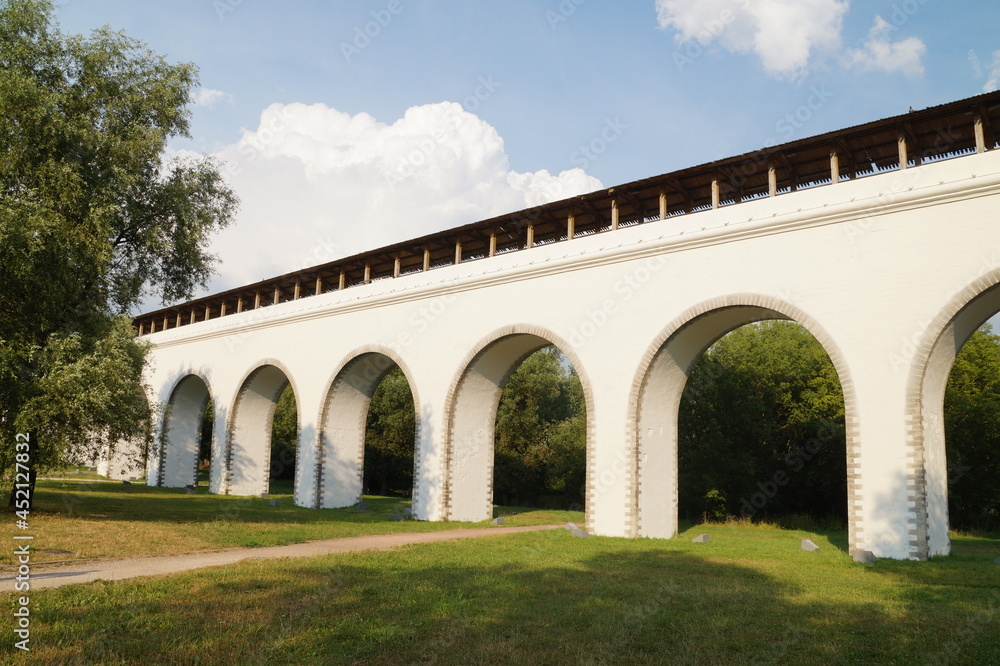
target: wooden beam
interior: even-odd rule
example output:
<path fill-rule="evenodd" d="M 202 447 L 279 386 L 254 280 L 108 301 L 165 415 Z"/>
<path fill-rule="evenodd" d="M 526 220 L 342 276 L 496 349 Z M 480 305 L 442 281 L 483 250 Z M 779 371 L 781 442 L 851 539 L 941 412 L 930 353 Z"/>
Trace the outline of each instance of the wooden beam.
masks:
<path fill-rule="evenodd" d="M 168 329 L 168 317 L 164 314 L 162 330 L 164 330 L 164 331 Z"/>
<path fill-rule="evenodd" d="M 260 292 L 256 290 L 254 297 L 254 308 L 255 310 L 260 308 L 261 300 Z"/>
<path fill-rule="evenodd" d="M 278 304 L 280 299 L 280 288 L 277 286 L 275 286 L 273 291 L 272 306 Z"/>
<path fill-rule="evenodd" d="M 297 300 L 300 298 L 301 288 L 301 280 L 297 278 L 294 287 L 293 300 Z"/>
<path fill-rule="evenodd" d="M 984 131 L 983 115 L 977 111 L 974 121 L 974 131 L 976 146 L 976 153 L 982 153 L 986 151 L 985 130 Z"/>
<path fill-rule="evenodd" d="M 241 313 L 243 311 L 244 307 L 243 300 L 243 296 L 239 294 L 237 302 L 237 313 Z"/>
<path fill-rule="evenodd" d="M 211 306 L 207 304 L 205 307 L 205 321 L 209 320 L 211 316 Z"/>
<path fill-rule="evenodd" d="M 496 230 L 491 231 L 489 238 L 489 252 L 488 256 L 493 258 L 496 254 L 496 249 L 497 245 Z"/>
<path fill-rule="evenodd" d="M 338 286 L 338 290 L 343 290 L 346 286 L 346 272 L 344 268 L 341 268 L 339 276 Z"/>
<path fill-rule="evenodd" d="M 314 295 L 319 295 L 322 293 L 322 289 L 323 285 L 321 276 L 317 275 L 315 280 L 314 291 Z"/>
<path fill-rule="evenodd" d="M 897 139 L 899 168 L 901 170 L 908 168 L 908 161 L 909 163 L 908 152 L 907 139 L 904 133 L 900 132 Z"/>
<path fill-rule="evenodd" d="M 611 229 L 616 230 L 619 226 L 619 211 L 617 203 L 617 199 L 611 199 Z"/>
<path fill-rule="evenodd" d="M 220 317 L 222 317 L 226 316 L 226 302 L 224 301 L 223 300 L 220 306 Z"/>
<path fill-rule="evenodd" d="M 143 322 L 139 322 L 138 329 L 138 336 L 143 336 L 144 334 L 144 326 Z"/>
<path fill-rule="evenodd" d="M 575 217 L 572 213 L 567 215 L 567 239 L 572 240 L 575 235 Z"/>
<path fill-rule="evenodd" d="M 460 264 L 462 259 L 462 244 L 460 240 L 457 240 L 455 243 L 454 266 Z"/>
<path fill-rule="evenodd" d="M 840 165 L 837 149 L 831 149 L 830 154 L 830 160 L 831 182 L 834 184 L 839 183 L 840 179 Z"/>
<path fill-rule="evenodd" d="M 193 307 L 192 309 L 189 318 L 189 324 L 193 324 L 196 323 L 196 311 Z"/>
<path fill-rule="evenodd" d="M 720 204 L 720 191 L 719 182 L 717 178 L 713 178 L 711 182 L 711 189 L 712 209 L 718 209 Z"/>
<path fill-rule="evenodd" d="M 772 161 L 768 166 L 768 197 L 775 197 L 777 194 L 778 185 L 777 182 L 777 169 L 774 163 Z"/>
<path fill-rule="evenodd" d="M 534 244 L 534 224 L 528 224 L 526 228 L 526 249 L 532 248 Z"/>
<path fill-rule="evenodd" d="M 394 256 L 393 277 L 397 279 L 400 275 L 401 269 L 401 259 L 398 253 Z"/>
<path fill-rule="evenodd" d="M 371 281 L 371 265 L 370 260 L 366 260 L 364 267 L 364 271 L 363 282 L 368 285 Z"/>
<path fill-rule="evenodd" d="M 176 317 L 175 326 L 176 327 L 180 327 L 182 324 L 182 316 L 180 311 L 178 310 Z"/>
<path fill-rule="evenodd" d="M 423 254 L 423 263 L 422 270 L 425 272 L 430 269 L 431 255 L 430 249 L 428 247 L 424 247 Z"/>

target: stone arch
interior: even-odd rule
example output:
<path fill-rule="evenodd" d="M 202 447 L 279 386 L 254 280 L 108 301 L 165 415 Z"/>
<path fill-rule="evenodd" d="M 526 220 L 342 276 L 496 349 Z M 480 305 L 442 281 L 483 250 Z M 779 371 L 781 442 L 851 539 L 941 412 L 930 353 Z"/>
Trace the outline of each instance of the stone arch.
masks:
<path fill-rule="evenodd" d="M 414 515 L 421 516 L 423 496 L 420 485 L 421 445 L 421 416 L 419 399 L 410 369 L 394 350 L 380 345 L 367 345 L 347 355 L 338 365 L 338 370 L 327 386 L 321 414 L 316 461 L 316 508 L 337 508 L 353 505 L 362 499 L 365 431 L 369 404 L 377 387 L 393 367 L 399 367 L 410 386 L 415 412 L 415 434 L 413 507 Z"/>
<path fill-rule="evenodd" d="M 901 349 L 902 354 L 893 362 L 902 364 L 908 350 L 912 355 L 907 390 L 907 499 L 915 506 L 917 521 L 909 535 L 909 545 L 916 548 L 918 558 L 950 554 L 947 461 L 944 422 L 944 399 L 947 383 L 957 354 L 975 331 L 1000 310 L 1000 270 L 993 270 L 952 296 L 935 318 L 923 327 L 923 334 L 911 350 Z"/>
<path fill-rule="evenodd" d="M 300 395 L 290 372 L 281 362 L 273 359 L 263 359 L 241 381 L 229 413 L 225 453 L 225 474 L 223 486 L 224 494 L 241 495 L 261 495 L 268 492 L 269 486 L 271 431 L 274 413 L 279 396 L 290 383 L 295 395 L 298 417 L 297 429 L 301 433 L 301 418 Z M 299 438 L 296 448 L 297 457 L 301 455 Z"/>
<path fill-rule="evenodd" d="M 182 487 L 196 484 L 200 438 L 202 433 L 202 421 L 206 406 L 211 396 L 208 379 L 200 373 L 190 370 L 178 380 L 170 391 L 163 416 L 159 448 L 159 460 L 156 485 L 162 487 Z"/>
<path fill-rule="evenodd" d="M 798 323 L 811 333 L 827 352 L 837 372 L 844 396 L 846 436 L 849 539 L 851 550 L 859 547 L 862 515 L 854 503 L 860 492 L 858 451 L 857 400 L 846 360 L 835 342 L 815 320 L 803 311 L 778 298 L 752 294 L 736 294 L 709 300 L 691 308 L 674 319 L 657 337 L 644 354 L 630 392 L 628 432 L 630 473 L 627 498 L 628 533 L 632 536 L 668 538 L 676 535 L 678 516 L 677 421 L 682 394 L 690 372 L 703 353 L 723 335 L 744 325 L 765 320 L 789 320 Z"/>
<path fill-rule="evenodd" d="M 566 355 L 576 370 L 582 384 L 587 414 L 586 513 L 587 524 L 592 524 L 594 463 L 593 449 L 594 399 L 592 388 L 580 358 L 568 342 L 546 329 L 531 325 L 511 325 L 498 330 L 479 341 L 461 363 L 459 372 L 449 389 L 445 403 L 444 421 L 446 425 L 444 453 L 444 517 L 449 520 L 480 521 L 492 518 L 494 431 L 497 410 L 503 389 L 508 379 L 524 359 L 544 346 L 553 345 Z"/>

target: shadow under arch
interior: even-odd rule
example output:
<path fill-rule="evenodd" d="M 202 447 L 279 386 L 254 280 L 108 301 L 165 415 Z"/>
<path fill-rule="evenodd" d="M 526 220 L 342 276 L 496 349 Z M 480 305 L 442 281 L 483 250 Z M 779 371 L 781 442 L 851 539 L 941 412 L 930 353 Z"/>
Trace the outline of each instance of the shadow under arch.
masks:
<path fill-rule="evenodd" d="M 315 508 L 339 508 L 353 505 L 362 500 L 365 434 L 368 409 L 374 392 L 386 375 L 395 367 L 399 367 L 409 385 L 414 405 L 415 423 L 414 480 L 412 509 L 415 517 L 425 520 L 426 508 L 420 481 L 424 447 L 421 441 L 421 414 L 419 397 L 409 368 L 396 351 L 381 345 L 367 345 L 349 353 L 337 366 L 337 371 L 327 386 L 321 412 L 315 470 L 317 491 L 315 501 Z"/>
<path fill-rule="evenodd" d="M 226 433 L 226 444 L 224 448 L 225 472 L 222 487 L 223 495 L 261 495 L 269 491 L 270 452 L 273 417 L 278 400 L 285 388 L 291 383 L 296 403 L 297 422 L 296 431 L 301 435 L 301 411 L 299 393 L 290 372 L 281 362 L 273 359 L 263 359 L 242 379 L 230 410 Z M 301 436 L 297 436 L 296 446 L 297 460 L 300 456 Z M 296 475 L 296 492 L 298 489 L 298 469 Z"/>
<path fill-rule="evenodd" d="M 159 461 L 156 481 L 156 485 L 161 487 L 178 488 L 196 484 L 199 450 L 204 412 L 211 396 L 208 379 L 201 372 L 188 370 L 177 380 L 170 392 L 164 410 L 158 450 Z"/>
<path fill-rule="evenodd" d="M 593 447 L 594 399 L 592 387 L 581 360 L 567 341 L 547 329 L 531 325 L 510 325 L 495 331 L 479 341 L 461 363 L 459 372 L 450 387 L 446 397 L 444 419 L 445 426 L 443 515 L 446 520 L 478 522 L 492 518 L 493 492 L 494 438 L 497 411 L 503 389 L 511 375 L 526 358 L 543 347 L 554 345 L 567 357 L 575 369 L 582 385 L 586 410 L 587 449 L 585 511 L 587 525 L 592 524 L 594 463 Z"/>
<path fill-rule="evenodd" d="M 924 558 L 950 554 L 948 503 L 948 479 L 944 416 L 944 397 L 952 367 L 959 352 L 975 331 L 1000 310 L 1000 268 L 976 280 L 953 296 L 933 320 L 926 325 L 924 336 L 914 350 L 907 387 L 907 409 L 910 414 L 907 436 L 907 454 L 912 463 L 908 468 L 908 500 L 914 503 L 917 521 L 909 537 L 910 545 L 917 547 L 917 557 Z"/>
<path fill-rule="evenodd" d="M 778 298 L 753 294 L 734 294 L 709 300 L 690 308 L 674 319 L 650 345 L 637 372 L 629 399 L 629 460 L 635 473 L 630 475 L 629 494 L 632 504 L 630 514 L 634 521 L 628 530 L 629 536 L 667 538 L 675 537 L 678 526 L 678 470 L 677 457 L 679 408 L 684 388 L 691 370 L 706 350 L 725 334 L 747 324 L 767 320 L 790 320 L 803 326 L 823 347 L 836 369 L 844 395 L 846 435 L 849 549 L 859 548 L 860 514 L 853 508 L 853 500 L 857 495 L 857 463 L 858 437 L 856 421 L 857 402 L 847 362 L 835 342 L 814 319 L 798 308 Z"/>

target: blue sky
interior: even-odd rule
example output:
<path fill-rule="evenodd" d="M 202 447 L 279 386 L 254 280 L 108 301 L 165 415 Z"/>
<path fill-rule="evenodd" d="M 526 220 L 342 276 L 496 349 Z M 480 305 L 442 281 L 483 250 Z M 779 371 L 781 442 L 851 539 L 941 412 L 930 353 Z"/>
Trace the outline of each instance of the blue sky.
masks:
<path fill-rule="evenodd" d="M 509 211 L 904 112 L 979 94 L 1000 83 L 1000 4 L 994 0 L 646 0 L 624 3 L 595 0 L 448 1 L 410 0 L 268 3 L 258 0 L 177 0 L 167 4 L 118 0 L 66 0 L 56 12 L 64 32 L 80 33 L 107 24 L 139 39 L 171 61 L 190 61 L 199 66 L 201 83 L 192 112 L 192 139 L 175 141 L 170 152 L 212 154 L 227 162 L 225 171 L 243 204 L 237 223 L 217 237 L 213 247 L 223 260 L 210 292 Z"/>

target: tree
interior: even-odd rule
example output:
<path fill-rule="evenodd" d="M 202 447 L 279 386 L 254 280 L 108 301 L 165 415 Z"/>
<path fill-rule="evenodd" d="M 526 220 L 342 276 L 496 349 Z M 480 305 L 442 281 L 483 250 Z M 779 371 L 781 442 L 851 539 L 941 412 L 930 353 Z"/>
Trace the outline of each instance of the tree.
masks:
<path fill-rule="evenodd" d="M 821 518 L 831 515 L 846 517 L 846 467 L 843 396 L 836 370 L 822 346 L 804 328 L 791 322 L 769 321 L 741 327 L 719 340 L 697 363 L 684 390 L 679 416 L 679 482 L 681 512 L 694 520 L 707 513 L 714 517 L 745 514 L 771 516 L 803 512 Z"/>
<path fill-rule="evenodd" d="M 494 493 L 496 503 L 537 506 L 544 503 L 557 503 L 563 505 L 577 505 L 582 504 L 586 457 L 586 416 L 582 389 L 579 378 L 558 349 L 550 346 L 542 349 L 527 357 L 512 374 L 502 393 L 497 412 L 495 432 Z"/>
<path fill-rule="evenodd" d="M 276 405 L 272 421 L 272 430 L 270 456 L 270 478 L 287 480 L 294 479 L 295 466 L 298 437 L 298 424 L 297 407 L 294 392 L 289 384 L 282 392 Z"/>
<path fill-rule="evenodd" d="M 73 457 L 94 457 L 106 444 L 125 439 L 149 442 L 151 417 L 141 380 L 147 349 L 133 337 L 127 313 L 150 295 L 159 294 L 164 302 L 188 297 L 208 280 L 215 258 L 205 250 L 210 234 L 230 223 L 238 203 L 212 160 L 165 160 L 164 155 L 169 138 L 188 136 L 188 104 L 198 76 L 192 64 L 171 65 L 136 41 L 104 27 L 88 37 L 63 35 L 55 24 L 53 4 L 42 0 L 0 0 L 0 221 L 0 477 L 12 470 L 16 432 L 30 434 L 32 471 L 67 463 Z"/>
<path fill-rule="evenodd" d="M 366 421 L 363 480 L 365 491 L 371 494 L 407 493 L 412 492 L 415 438 L 415 412 L 411 389 L 401 369 L 395 366 L 377 386 L 372 396 Z"/>
<path fill-rule="evenodd" d="M 1000 485 L 996 482 L 1000 471 L 1000 339 L 988 324 L 972 335 L 957 355 L 947 383 L 944 407 L 945 428 L 949 475 L 949 520 L 954 527 L 995 530 L 1000 526 Z"/>

